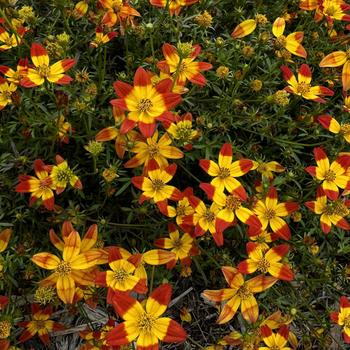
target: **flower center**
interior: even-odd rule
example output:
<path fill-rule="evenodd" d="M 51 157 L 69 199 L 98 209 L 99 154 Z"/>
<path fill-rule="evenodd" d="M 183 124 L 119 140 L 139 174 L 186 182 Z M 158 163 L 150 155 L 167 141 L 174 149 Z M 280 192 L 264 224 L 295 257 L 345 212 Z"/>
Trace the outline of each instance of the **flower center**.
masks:
<path fill-rule="evenodd" d="M 334 171 L 330 170 L 328 170 L 325 174 L 324 176 L 325 180 L 330 181 L 334 181 L 336 179 L 336 175 Z"/>
<path fill-rule="evenodd" d="M 121 283 L 125 281 L 129 275 L 129 273 L 123 269 L 119 269 L 115 271 L 114 270 L 113 278 L 117 281 Z"/>
<path fill-rule="evenodd" d="M 230 169 L 228 168 L 222 167 L 224 168 L 220 168 L 218 176 L 220 179 L 224 179 L 229 177 L 230 175 Z"/>
<path fill-rule="evenodd" d="M 38 330 L 43 329 L 45 329 L 46 328 L 45 323 L 45 321 L 43 320 L 40 320 L 36 321 L 36 327 Z"/>
<path fill-rule="evenodd" d="M 350 132 L 350 124 L 343 124 L 341 127 L 341 131 L 339 131 L 343 134 L 349 134 Z"/>
<path fill-rule="evenodd" d="M 344 327 L 348 327 L 349 329 L 350 325 L 350 316 L 349 316 L 345 318 L 344 321 Z"/>
<path fill-rule="evenodd" d="M 241 300 L 245 300 L 249 298 L 253 295 L 246 284 L 245 284 L 239 288 L 237 292 L 237 293 Z"/>
<path fill-rule="evenodd" d="M 49 189 L 51 184 L 52 184 L 52 180 L 51 177 L 46 177 L 45 179 L 41 180 L 40 179 L 39 188 L 42 190 Z"/>
<path fill-rule="evenodd" d="M 10 335 L 11 329 L 11 325 L 9 321 L 3 320 L 4 321 L 0 321 L 0 339 L 5 339 L 9 337 Z"/>
<path fill-rule="evenodd" d="M 181 249 L 183 245 L 183 243 L 181 239 L 179 238 L 173 241 L 173 247 L 177 249 Z"/>
<path fill-rule="evenodd" d="M 261 173 L 263 174 L 264 173 L 268 171 L 266 170 L 268 170 L 266 165 L 264 164 L 259 164 L 259 165 L 256 170 Z"/>
<path fill-rule="evenodd" d="M 11 101 L 12 93 L 9 91 L 4 91 L 0 94 L 3 95 L 5 100 L 10 101 Z"/>
<path fill-rule="evenodd" d="M 265 273 L 267 272 L 270 266 L 270 265 L 269 261 L 265 258 L 262 258 L 258 263 L 257 268 L 260 272 Z"/>
<path fill-rule="evenodd" d="M 178 68 L 178 72 L 180 73 L 184 71 L 184 69 L 185 71 L 187 67 L 185 62 L 182 61 L 179 67 Z"/>
<path fill-rule="evenodd" d="M 61 261 L 59 265 L 57 267 L 55 271 L 60 277 L 68 276 L 71 273 L 72 269 L 70 263 L 65 261 Z"/>
<path fill-rule="evenodd" d="M 207 209 L 203 216 L 204 216 L 205 220 L 208 222 L 213 222 L 215 220 L 215 216 L 213 212 L 212 212 L 208 209 Z"/>
<path fill-rule="evenodd" d="M 176 138 L 182 141 L 182 142 L 189 141 L 192 139 L 192 130 L 190 125 L 186 126 L 187 125 L 183 125 L 179 126 L 178 124 L 176 131 Z"/>
<path fill-rule="evenodd" d="M 242 201 L 237 197 L 233 195 L 230 195 L 226 197 L 226 206 L 228 209 L 233 211 L 239 209 L 241 206 Z"/>
<path fill-rule="evenodd" d="M 159 179 L 156 179 L 152 181 L 153 189 L 154 191 L 158 191 L 163 188 L 164 184 L 165 185 L 163 181 Z"/>
<path fill-rule="evenodd" d="M 144 99 L 140 99 L 140 102 L 139 100 L 137 108 L 139 112 L 147 112 L 153 105 L 151 100 L 146 98 L 142 98 Z"/>
<path fill-rule="evenodd" d="M 323 13 L 327 16 L 334 16 L 337 11 L 337 9 L 334 5 L 330 5 L 325 8 L 324 7 Z"/>
<path fill-rule="evenodd" d="M 286 45 L 286 37 L 283 35 L 280 36 L 275 39 L 275 44 L 277 48 L 284 48 Z"/>
<path fill-rule="evenodd" d="M 311 87 L 310 84 L 303 82 L 302 82 L 298 84 L 297 89 L 297 93 L 301 94 L 302 95 L 309 92 Z"/>
<path fill-rule="evenodd" d="M 50 67 L 48 65 L 44 64 L 39 66 L 36 69 L 38 73 L 41 77 L 46 77 L 48 76 L 50 71 Z"/>
<path fill-rule="evenodd" d="M 332 210 L 332 214 L 342 216 L 340 217 L 344 217 L 348 215 L 349 215 L 349 210 L 346 206 L 342 200 L 335 200 L 332 204 L 331 202 Z"/>
<path fill-rule="evenodd" d="M 159 146 L 155 144 L 151 145 L 149 145 L 148 148 L 149 157 L 152 159 L 156 156 L 159 155 Z"/>
<path fill-rule="evenodd" d="M 73 173 L 70 169 L 66 168 L 68 169 L 59 169 L 57 172 L 56 177 L 59 182 L 69 182 L 73 175 Z"/>
<path fill-rule="evenodd" d="M 113 4 L 112 6 L 114 11 L 117 12 L 121 10 L 122 5 L 122 1 L 120 0 L 116 0 L 112 2 L 114 3 Z"/>
<path fill-rule="evenodd" d="M 275 211 L 272 209 L 266 209 L 264 214 L 264 218 L 268 220 L 269 220 L 273 219 L 276 215 Z"/>
<path fill-rule="evenodd" d="M 181 204 L 177 206 L 176 211 L 176 215 L 178 216 L 182 216 L 186 214 L 186 207 L 185 205 L 181 205 Z"/>
<path fill-rule="evenodd" d="M 155 323 L 156 319 L 155 317 L 145 312 L 138 321 L 137 324 L 137 328 L 138 326 L 139 330 L 144 332 L 151 333 Z"/>

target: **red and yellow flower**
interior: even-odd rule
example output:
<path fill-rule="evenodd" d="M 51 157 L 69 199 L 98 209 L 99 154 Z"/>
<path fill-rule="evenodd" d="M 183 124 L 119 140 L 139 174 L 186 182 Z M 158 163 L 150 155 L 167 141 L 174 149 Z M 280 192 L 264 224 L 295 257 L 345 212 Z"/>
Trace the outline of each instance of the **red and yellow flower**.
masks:
<path fill-rule="evenodd" d="M 340 299 L 340 308 L 338 313 L 334 311 L 330 313 L 330 317 L 332 321 L 342 327 L 343 333 L 343 338 L 345 343 L 350 344 L 350 303 L 347 297 L 345 296 L 341 296 Z"/>
<path fill-rule="evenodd" d="M 164 168 L 168 166 L 168 159 L 179 159 L 183 157 L 183 153 L 177 148 L 171 145 L 172 141 L 168 133 L 164 133 L 158 140 L 159 135 L 157 129 L 153 135 L 145 140 L 144 139 L 136 140 L 132 149 L 130 151 L 137 154 L 123 165 L 127 168 L 132 168 L 137 167 L 144 164 L 145 172 L 147 172 L 147 167 L 150 160 L 153 159 L 157 162 L 160 168 Z"/>
<path fill-rule="evenodd" d="M 76 60 L 70 58 L 59 61 L 50 66 L 50 60 L 47 52 L 44 47 L 37 43 L 33 43 L 30 50 L 31 54 L 31 58 L 35 68 L 29 68 L 26 76 L 21 80 L 20 84 L 23 86 L 28 88 L 42 85 L 46 80 L 52 83 L 63 85 L 69 84 L 72 80 L 72 78 L 65 74 L 63 74 L 76 64 Z"/>
<path fill-rule="evenodd" d="M 262 230 L 266 230 L 269 225 L 271 229 L 277 236 L 286 240 L 290 240 L 291 234 L 288 224 L 281 218 L 287 216 L 296 211 L 299 207 L 298 203 L 294 202 L 290 202 L 278 203 L 278 199 L 277 192 L 276 188 L 270 187 L 268 192 L 264 201 L 259 199 L 255 204 L 253 210 L 258 217 L 262 225 Z"/>
<path fill-rule="evenodd" d="M 139 67 L 135 73 L 134 82 L 134 87 L 128 84 L 120 81 L 114 82 L 114 88 L 119 99 L 110 100 L 110 103 L 124 111 L 129 111 L 128 115 L 121 125 L 120 132 L 124 134 L 131 130 L 137 125 L 144 137 L 151 137 L 155 130 L 157 118 L 161 117 L 163 114 L 181 102 L 181 95 L 171 92 L 172 83 L 171 79 L 166 79 L 153 86 L 150 77 L 142 67 Z"/>
<path fill-rule="evenodd" d="M 113 300 L 113 306 L 116 312 L 125 322 L 121 323 L 106 335 L 107 344 L 114 346 L 126 345 L 135 340 L 137 345 L 137 350 L 150 350 L 159 348 L 159 341 L 169 343 L 180 343 L 186 340 L 187 335 L 184 329 L 175 321 L 167 317 L 161 317 L 166 310 L 171 298 L 172 289 L 170 284 L 163 284 L 151 293 L 144 306 L 135 299 L 124 293 L 116 293 L 116 297 Z"/>
<path fill-rule="evenodd" d="M 146 200 L 153 200 L 157 205 L 161 212 L 166 213 L 167 205 L 169 199 L 176 201 L 180 199 L 181 193 L 176 187 L 166 184 L 170 182 L 175 174 L 177 168 L 176 164 L 172 164 L 163 169 L 160 168 L 157 162 L 153 159 L 150 159 L 148 166 L 148 176 L 137 176 L 132 178 L 131 181 L 134 186 L 143 191 L 143 193 L 140 197 L 139 202 L 142 203 Z"/>
<path fill-rule="evenodd" d="M 23 78 L 27 75 L 28 69 L 28 59 L 20 59 L 17 66 L 16 71 L 6 66 L 2 65 L 0 65 L 0 72 L 5 76 L 7 81 L 14 84 L 18 85 Z"/>
<path fill-rule="evenodd" d="M 242 38 L 252 33 L 256 28 L 258 24 L 263 25 L 267 24 L 269 22 L 268 21 L 265 15 L 261 14 L 257 14 L 254 19 L 249 19 L 245 20 L 235 27 L 235 28 L 231 34 L 231 36 L 235 39 Z"/>
<path fill-rule="evenodd" d="M 113 39 L 117 34 L 116 32 L 112 31 L 105 34 L 104 33 L 102 28 L 101 27 L 97 27 L 95 33 L 95 37 L 90 43 L 90 47 L 95 48 L 99 47 L 107 43 Z"/>
<path fill-rule="evenodd" d="M 283 35 L 285 30 L 285 19 L 282 17 L 278 17 L 275 21 L 272 28 L 272 34 L 276 37 L 275 41 L 275 45 L 278 51 L 280 57 L 282 56 L 280 50 L 286 50 L 295 55 L 303 58 L 307 58 L 307 52 L 301 44 L 304 36 L 304 32 L 296 32 L 292 33 L 287 36 Z"/>
<path fill-rule="evenodd" d="M 350 143 L 350 125 L 349 123 L 339 124 L 339 123 L 336 119 L 329 115 L 322 115 L 318 117 L 317 116 L 317 121 L 326 129 L 335 134 L 339 134 L 344 138 L 347 143 Z"/>
<path fill-rule="evenodd" d="M 94 276 L 91 276 L 91 268 L 102 262 L 100 260 L 105 254 L 101 249 L 91 249 L 91 240 L 88 240 L 87 246 L 90 248 L 87 250 L 85 245 L 81 240 L 78 232 L 72 231 L 64 241 L 59 243 L 60 248 L 63 244 L 62 259 L 48 252 L 44 252 L 36 254 L 32 257 L 32 261 L 37 265 L 42 268 L 53 271 L 51 275 L 42 281 L 41 284 L 48 285 L 56 285 L 58 297 L 66 304 L 72 304 L 74 297 L 76 288 L 76 284 L 87 285 L 92 285 L 94 282 Z"/>
<path fill-rule="evenodd" d="M 200 0 L 150 0 L 151 5 L 155 6 L 156 7 L 168 9 L 171 15 L 179 15 L 183 7 L 192 5 L 193 4 L 199 1 Z"/>
<path fill-rule="evenodd" d="M 56 188 L 56 193 L 59 194 L 64 191 L 68 184 L 74 188 L 81 190 L 83 188 L 80 180 L 74 173 L 68 165 L 67 161 L 60 156 L 56 154 L 56 161 L 57 165 L 52 166 L 51 175 L 53 183 Z"/>
<path fill-rule="evenodd" d="M 275 172 L 280 173 L 285 171 L 285 168 L 277 162 L 275 161 L 266 162 L 258 161 L 253 161 L 253 166 L 252 170 L 256 170 L 259 174 L 260 173 L 262 177 L 271 180 L 274 178 L 273 172 Z"/>
<path fill-rule="evenodd" d="M 276 334 L 272 332 L 272 331 L 267 325 L 263 325 L 260 329 L 262 337 L 262 339 L 266 346 L 257 348 L 260 350 L 292 350 L 292 348 L 286 346 L 288 341 L 289 331 L 287 326 L 285 325 L 279 328 L 278 332 Z"/>
<path fill-rule="evenodd" d="M 327 155 L 321 147 L 316 147 L 313 151 L 317 166 L 310 166 L 304 169 L 313 177 L 322 182 L 321 186 L 324 192 L 329 199 L 334 200 L 338 198 L 339 194 L 339 188 L 344 189 L 350 186 L 350 178 L 346 172 L 350 165 L 350 155 L 340 155 L 330 164 L 329 160 Z"/>
<path fill-rule="evenodd" d="M 165 60 L 157 63 L 157 67 L 164 73 L 172 74 L 174 79 L 176 79 L 176 85 L 184 86 L 188 80 L 194 84 L 201 86 L 204 86 L 206 83 L 206 78 L 199 72 L 208 70 L 212 68 L 211 64 L 204 62 L 200 62 L 194 61 L 201 52 L 201 48 L 198 44 L 190 48 L 189 53 L 184 56 L 181 52 L 179 53 L 178 49 L 172 45 L 165 43 L 162 48 L 163 53 Z"/>
<path fill-rule="evenodd" d="M 303 63 L 298 70 L 298 80 L 292 72 L 287 66 L 283 65 L 280 68 L 283 74 L 283 77 L 288 83 L 290 85 L 284 88 L 287 92 L 300 96 L 306 99 L 321 103 L 325 103 L 326 101 L 320 97 L 325 96 L 333 96 L 335 92 L 323 86 L 311 86 L 312 74 L 309 66 Z"/>
<path fill-rule="evenodd" d="M 218 190 L 215 186 L 207 183 L 201 183 L 200 188 L 205 191 L 209 199 L 213 201 L 217 206 L 221 208 L 216 215 L 215 224 L 215 228 L 217 232 L 223 232 L 225 229 L 233 224 L 236 216 L 241 222 L 247 224 L 250 228 L 250 233 L 254 233 L 258 234 L 261 230 L 261 224 L 258 218 L 251 210 L 247 208 L 242 205 L 244 200 L 241 198 L 234 192 L 228 195 L 223 192 Z"/>
<path fill-rule="evenodd" d="M 254 323 L 257 321 L 259 314 L 259 308 L 256 300 L 254 294 L 259 293 L 268 289 L 279 280 L 271 276 L 259 275 L 246 281 L 245 281 L 243 276 L 236 268 L 228 266 L 221 267 L 221 269 L 230 288 L 218 290 L 206 290 L 201 294 L 207 299 L 219 303 L 226 301 L 216 323 L 221 324 L 229 322 L 235 315 L 239 307 L 241 307 L 241 312 L 244 319 L 250 323 Z"/>
<path fill-rule="evenodd" d="M 22 43 L 22 39 L 25 33 L 25 28 L 22 27 L 16 28 L 16 33 L 11 34 L 1 26 L 0 27 L 0 52 L 8 50 L 12 48 L 16 47 Z"/>
<path fill-rule="evenodd" d="M 213 162 L 215 161 L 204 159 L 200 160 L 199 164 L 204 171 L 214 178 L 211 182 L 212 185 L 216 187 L 218 191 L 222 191 L 225 189 L 230 193 L 235 193 L 244 200 L 248 198 L 245 190 L 241 183 L 235 178 L 240 177 L 247 173 L 252 169 L 254 165 L 253 161 L 246 159 L 242 159 L 232 162 L 232 145 L 226 142 L 221 148 L 219 155 L 218 163 Z"/>
<path fill-rule="evenodd" d="M 11 229 L 8 228 L 1 231 L 0 232 L 0 253 L 2 253 L 7 247 L 11 237 L 12 233 L 12 229 Z M 1 270 L 1 265 L 0 267 L 0 272 Z"/>
<path fill-rule="evenodd" d="M 87 13 L 88 9 L 88 0 L 84 0 L 80 1 L 76 4 L 72 13 L 75 18 L 77 19 L 81 18 Z"/>
<path fill-rule="evenodd" d="M 330 54 L 323 58 L 319 65 L 321 67 L 338 67 L 343 66 L 342 73 L 342 80 L 343 90 L 346 91 L 350 89 L 350 50 L 349 50 L 345 52 L 343 51 L 336 51 Z"/>
<path fill-rule="evenodd" d="M 54 192 L 53 192 L 56 188 L 52 178 L 49 174 L 53 166 L 45 165 L 43 161 L 39 159 L 34 161 L 34 170 L 37 177 L 26 175 L 22 175 L 19 177 L 20 183 L 16 187 L 16 192 L 23 193 L 31 193 L 29 205 L 33 205 L 38 199 L 42 198 L 43 204 L 47 210 L 54 210 Z"/>
<path fill-rule="evenodd" d="M 327 234 L 331 231 L 332 225 L 339 227 L 345 230 L 350 230 L 350 225 L 344 217 L 348 216 L 350 212 L 349 213 L 350 200 L 345 200 L 337 199 L 328 203 L 326 194 L 320 186 L 317 190 L 316 201 L 309 201 L 305 203 L 305 206 L 315 213 L 321 215 L 320 220 L 322 231 Z"/>
<path fill-rule="evenodd" d="M 175 265 L 178 260 L 180 260 L 181 264 L 187 265 L 191 265 L 191 256 L 195 255 L 196 251 L 194 244 L 194 240 L 186 231 L 180 238 L 180 233 L 174 224 L 169 224 L 168 226 L 169 234 L 169 238 L 161 238 L 156 240 L 154 244 L 157 247 L 165 249 L 168 249 L 175 254 L 175 258 L 167 264 L 167 268 L 172 269 Z"/>
<path fill-rule="evenodd" d="M 62 324 L 49 320 L 53 312 L 51 305 L 43 309 L 42 310 L 38 304 L 31 304 L 32 320 L 17 323 L 17 326 L 27 328 L 21 334 L 19 338 L 20 343 L 24 342 L 32 338 L 37 334 L 42 342 L 47 346 L 50 344 L 50 340 L 49 333 L 53 331 L 57 331 L 65 328 Z"/>
<path fill-rule="evenodd" d="M 282 258 L 287 254 L 289 250 L 289 246 L 286 244 L 282 244 L 277 246 L 270 249 L 266 252 L 263 252 L 256 243 L 250 242 L 246 244 L 247 246 L 248 259 L 245 260 L 239 263 L 237 267 L 238 271 L 243 274 L 250 274 L 258 271 L 261 273 L 268 273 L 272 276 L 280 280 L 289 281 L 294 280 L 294 275 L 289 265 L 281 263 Z"/>

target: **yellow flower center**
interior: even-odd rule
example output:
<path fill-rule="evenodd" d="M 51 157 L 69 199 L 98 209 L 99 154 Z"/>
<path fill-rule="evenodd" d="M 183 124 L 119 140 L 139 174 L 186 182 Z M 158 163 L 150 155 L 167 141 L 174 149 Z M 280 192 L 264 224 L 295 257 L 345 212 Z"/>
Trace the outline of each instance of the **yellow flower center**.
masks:
<path fill-rule="evenodd" d="M 159 146 L 156 144 L 151 144 L 153 145 L 149 145 L 148 148 L 149 157 L 152 159 L 156 156 L 159 155 L 160 151 L 159 153 Z"/>
<path fill-rule="evenodd" d="M 213 212 L 212 212 L 208 209 L 207 209 L 203 216 L 204 216 L 205 220 L 210 223 L 211 221 L 212 223 L 215 219 L 215 216 Z"/>
<path fill-rule="evenodd" d="M 178 216 L 182 216 L 186 214 L 186 207 L 185 205 L 181 205 L 181 204 L 177 206 L 176 211 L 176 215 Z"/>
<path fill-rule="evenodd" d="M 186 63 L 182 61 L 178 68 L 178 72 L 180 73 L 186 70 L 187 68 Z"/>
<path fill-rule="evenodd" d="M 268 169 L 266 165 L 262 163 L 261 165 L 260 163 L 256 170 L 261 173 L 263 174 L 264 173 L 268 171 Z"/>
<path fill-rule="evenodd" d="M 263 25 L 269 22 L 268 21 L 268 20 L 266 16 L 262 14 L 256 14 L 255 19 L 255 21 L 259 24 L 263 24 Z"/>
<path fill-rule="evenodd" d="M 286 45 L 286 37 L 283 35 L 280 36 L 275 39 L 275 44 L 277 48 L 284 48 Z"/>
<path fill-rule="evenodd" d="M 158 191 L 162 189 L 164 186 L 165 185 L 163 181 L 159 179 L 156 179 L 152 181 L 153 189 L 154 191 Z"/>
<path fill-rule="evenodd" d="M 45 320 L 37 320 L 39 321 L 34 321 L 36 322 L 36 326 L 37 330 L 44 329 L 46 328 L 45 322 L 46 324 Z"/>
<path fill-rule="evenodd" d="M 179 125 L 178 123 L 176 130 L 176 134 L 175 138 L 178 139 L 183 142 L 187 142 L 191 141 L 192 137 L 192 132 L 191 125 Z"/>
<path fill-rule="evenodd" d="M 10 335 L 11 329 L 11 325 L 9 321 L 3 320 L 4 321 L 0 321 L 0 339 L 5 339 L 9 337 Z"/>
<path fill-rule="evenodd" d="M 310 88 L 311 88 L 310 84 L 303 82 L 302 82 L 298 84 L 297 89 L 297 93 L 301 94 L 302 95 L 307 93 L 310 92 Z"/>
<path fill-rule="evenodd" d="M 146 312 L 145 312 L 138 321 L 137 324 L 137 328 L 138 326 L 139 330 L 144 332 L 151 333 L 155 323 L 156 319 L 155 317 L 150 314 Z"/>
<path fill-rule="evenodd" d="M 237 197 L 233 195 L 230 195 L 226 197 L 226 205 L 227 209 L 228 209 L 233 211 L 239 209 L 241 206 L 242 201 Z"/>
<path fill-rule="evenodd" d="M 4 91 L 0 94 L 3 95 L 4 99 L 8 101 L 11 101 L 12 93 L 9 91 Z"/>
<path fill-rule="evenodd" d="M 341 126 L 341 130 L 340 132 L 345 135 L 345 134 L 349 134 L 350 132 L 350 124 L 344 124 Z"/>
<path fill-rule="evenodd" d="M 324 8 L 323 13 L 327 16 L 334 16 L 337 11 L 337 10 L 336 6 L 332 5 L 328 5 L 328 6 Z"/>
<path fill-rule="evenodd" d="M 177 249 L 178 250 L 182 248 L 183 247 L 183 243 L 181 239 L 179 238 L 175 240 L 171 243 L 173 243 L 173 247 Z"/>
<path fill-rule="evenodd" d="M 43 76 L 43 78 L 48 76 L 50 72 L 50 67 L 48 65 L 45 64 L 38 66 L 36 69 L 38 73 L 42 78 Z"/>
<path fill-rule="evenodd" d="M 273 219 L 276 215 L 275 210 L 271 209 L 266 209 L 264 214 L 264 218 L 267 220 L 269 220 Z"/>
<path fill-rule="evenodd" d="M 350 316 L 349 316 L 345 318 L 344 321 L 344 327 L 346 327 L 350 328 Z"/>
<path fill-rule="evenodd" d="M 40 180 L 39 187 L 42 190 L 49 189 L 52 182 L 51 178 L 49 177 L 46 178 L 42 180 Z"/>
<path fill-rule="evenodd" d="M 8 39 L 4 41 L 5 45 L 12 47 L 14 44 L 13 38 L 11 37 L 8 38 Z"/>
<path fill-rule="evenodd" d="M 71 179 L 73 175 L 73 173 L 71 169 L 67 168 L 63 169 L 58 169 L 56 176 L 57 181 L 61 182 L 65 182 L 68 183 Z"/>
<path fill-rule="evenodd" d="M 123 4 L 122 0 L 116 0 L 112 2 L 114 3 L 113 4 L 112 6 L 114 11 L 116 12 L 120 11 L 121 8 Z"/>
<path fill-rule="evenodd" d="M 251 297 L 253 294 L 250 290 L 246 284 L 245 284 L 239 288 L 237 292 L 237 294 L 241 300 L 245 300 Z"/>
<path fill-rule="evenodd" d="M 228 168 L 222 167 L 224 168 L 220 168 L 218 176 L 220 179 L 224 179 L 229 177 L 230 175 L 230 169 Z"/>
<path fill-rule="evenodd" d="M 147 112 L 153 105 L 152 101 L 150 99 L 144 98 L 139 100 L 137 108 L 139 112 Z"/>
<path fill-rule="evenodd" d="M 349 215 L 349 210 L 346 206 L 342 200 L 335 200 L 326 206 L 324 213 L 327 215 L 338 215 L 342 217 Z"/>
<path fill-rule="evenodd" d="M 72 269 L 70 263 L 65 261 L 61 261 L 57 267 L 55 271 L 55 273 L 56 273 L 61 277 L 67 276 L 71 273 Z"/>
<path fill-rule="evenodd" d="M 280 350 L 280 347 L 276 345 L 274 345 L 269 349 L 272 350 Z"/>
<path fill-rule="evenodd" d="M 261 273 L 266 273 L 270 267 L 270 263 L 269 262 L 266 258 L 262 258 L 258 263 L 257 267 L 258 271 L 263 272 Z"/>
<path fill-rule="evenodd" d="M 114 271 L 113 277 L 117 282 L 121 283 L 125 281 L 128 278 L 129 274 L 127 271 L 121 268 L 121 269 Z"/>
<path fill-rule="evenodd" d="M 328 170 L 325 174 L 324 176 L 325 180 L 330 181 L 334 181 L 336 178 L 336 173 L 334 171 L 330 170 Z"/>

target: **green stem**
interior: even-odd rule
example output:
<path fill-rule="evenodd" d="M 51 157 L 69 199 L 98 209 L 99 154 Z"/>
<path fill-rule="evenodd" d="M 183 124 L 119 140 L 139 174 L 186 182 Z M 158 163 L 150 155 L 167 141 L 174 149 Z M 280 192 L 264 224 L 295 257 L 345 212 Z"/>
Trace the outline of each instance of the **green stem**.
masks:
<path fill-rule="evenodd" d="M 155 269 L 155 265 L 152 266 L 151 276 L 150 285 L 149 292 L 152 293 L 153 289 L 154 279 Z"/>
<path fill-rule="evenodd" d="M 178 163 L 181 168 L 189 175 L 199 183 L 203 182 L 200 180 L 194 175 L 184 166 L 180 163 Z"/>
<path fill-rule="evenodd" d="M 187 340 L 188 340 L 192 343 L 196 345 L 199 349 L 205 349 L 205 347 L 204 347 L 196 341 L 190 337 L 188 336 L 187 335 Z"/>

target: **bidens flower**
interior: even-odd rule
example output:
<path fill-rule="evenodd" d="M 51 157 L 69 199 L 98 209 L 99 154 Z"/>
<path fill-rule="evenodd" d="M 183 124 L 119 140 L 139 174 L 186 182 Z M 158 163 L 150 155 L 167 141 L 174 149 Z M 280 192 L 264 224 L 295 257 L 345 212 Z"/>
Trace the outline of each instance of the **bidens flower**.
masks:
<path fill-rule="evenodd" d="M 343 330 L 343 338 L 345 343 L 350 344 L 350 303 L 347 297 L 341 295 L 340 300 L 340 308 L 339 312 L 331 312 L 330 317 L 333 322 L 341 326 Z"/>
<path fill-rule="evenodd" d="M 44 47 L 37 43 L 33 43 L 30 50 L 31 54 L 31 58 L 35 68 L 28 68 L 27 76 L 22 79 L 20 83 L 23 86 L 29 88 L 38 86 L 43 84 L 47 80 L 53 83 L 63 85 L 69 84 L 73 79 L 64 73 L 77 63 L 75 59 L 66 59 L 59 61 L 52 65 L 50 65 L 50 60 L 47 52 Z"/>

